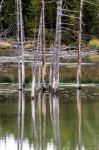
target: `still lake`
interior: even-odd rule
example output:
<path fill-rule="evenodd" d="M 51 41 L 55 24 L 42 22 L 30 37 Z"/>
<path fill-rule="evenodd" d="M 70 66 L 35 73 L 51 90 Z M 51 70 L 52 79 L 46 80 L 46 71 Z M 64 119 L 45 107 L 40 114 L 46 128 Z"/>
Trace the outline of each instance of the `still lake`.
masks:
<path fill-rule="evenodd" d="M 93 87 L 83 87 L 80 91 L 73 87 L 69 87 L 62 90 L 57 95 L 53 95 L 49 93 L 37 93 L 34 100 L 31 100 L 31 93 L 26 91 L 18 92 L 1 92 L 0 95 L 0 150 L 12 150 L 10 149 L 17 150 L 99 150 L 99 86 Z"/>

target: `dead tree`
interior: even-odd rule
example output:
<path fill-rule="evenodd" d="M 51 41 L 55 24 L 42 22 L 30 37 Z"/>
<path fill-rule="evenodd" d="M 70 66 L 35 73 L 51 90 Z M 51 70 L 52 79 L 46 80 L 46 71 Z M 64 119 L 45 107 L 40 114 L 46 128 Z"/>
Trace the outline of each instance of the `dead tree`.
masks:
<path fill-rule="evenodd" d="M 52 66 L 50 65 L 49 78 L 49 90 L 51 88 L 52 76 Z"/>
<path fill-rule="evenodd" d="M 77 88 L 80 89 L 81 89 L 81 52 L 82 38 L 82 19 L 83 5 L 83 0 L 81 0 L 80 3 L 80 10 L 79 23 L 79 41 L 78 54 L 78 63 L 77 76 Z"/>
<path fill-rule="evenodd" d="M 45 79 L 46 71 L 45 58 L 45 4 L 44 0 L 40 1 L 42 2 L 42 33 L 41 31 L 42 35 L 42 63 L 41 76 L 41 89 L 44 90 L 46 89 Z"/>
<path fill-rule="evenodd" d="M 33 50 L 34 58 L 34 63 L 32 63 L 32 87 L 31 96 L 34 100 L 35 88 L 36 76 L 37 62 L 37 57 L 38 53 L 36 47 L 36 32 L 35 34 L 36 30 L 36 24 L 35 22 L 35 26 L 34 37 L 34 46 Z"/>
<path fill-rule="evenodd" d="M 42 6 L 40 18 L 39 31 L 38 36 L 37 47 L 34 51 L 34 63 L 32 71 L 32 95 L 30 96 L 34 97 L 35 89 L 36 73 L 38 70 L 38 88 L 41 88 L 41 90 L 45 90 L 46 89 L 45 80 L 45 74 L 46 70 L 45 61 L 45 12 L 44 8 L 45 10 L 45 5 L 44 0 L 42 0 Z M 40 61 L 42 62 L 42 63 L 40 67 Z M 39 68 L 38 66 L 39 64 Z"/>
<path fill-rule="evenodd" d="M 53 87 L 53 92 L 56 92 L 58 90 L 59 84 L 59 55 L 60 51 L 61 39 L 61 19 L 62 15 L 61 17 L 62 11 L 62 0 L 57 0 L 57 12 L 56 27 L 56 34 L 54 46 L 53 51 L 53 65 L 52 63 L 53 67 L 52 65 L 53 71 L 53 86 L 52 89 Z"/>
<path fill-rule="evenodd" d="M 40 66 L 41 60 L 41 56 L 42 42 L 42 36 L 41 38 L 42 32 L 42 11 L 41 9 L 40 22 L 39 27 L 38 40 L 37 45 L 38 55 L 39 53 L 38 58 L 38 89 L 40 89 L 41 85 L 41 64 Z"/>
<path fill-rule="evenodd" d="M 38 88 L 40 88 L 41 74 L 40 59 L 41 61 L 41 39 L 42 25 L 42 11 L 41 9 L 40 21 L 39 28 L 38 37 L 37 44 L 37 48 L 35 43 L 34 48 L 34 52 L 33 50 L 34 56 L 34 63 L 32 65 L 32 88 L 31 97 L 34 98 L 36 81 L 36 76 L 37 74 L 36 74 L 38 70 L 38 76 L 37 75 L 38 79 Z M 34 36 L 34 41 L 36 41 L 35 37 Z"/>
<path fill-rule="evenodd" d="M 17 18 L 16 16 L 17 20 L 16 18 L 17 24 L 17 39 L 18 53 L 19 58 L 18 65 L 18 74 L 19 88 L 20 90 L 23 86 L 24 88 L 25 82 L 25 74 L 24 59 L 24 28 L 23 24 L 22 9 L 22 4 L 21 0 L 16 0 L 16 9 L 17 7 L 16 12 L 16 14 Z"/>

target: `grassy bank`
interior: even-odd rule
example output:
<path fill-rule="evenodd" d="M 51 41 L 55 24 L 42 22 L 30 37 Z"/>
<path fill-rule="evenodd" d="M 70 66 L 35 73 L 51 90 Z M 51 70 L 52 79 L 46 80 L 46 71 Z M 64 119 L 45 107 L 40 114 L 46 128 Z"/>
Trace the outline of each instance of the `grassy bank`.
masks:
<path fill-rule="evenodd" d="M 94 54 L 92 55 L 88 55 L 87 57 L 83 58 L 83 62 L 91 62 L 96 63 L 96 65 L 90 66 L 83 66 L 82 69 L 82 83 L 99 83 L 99 55 L 94 55 Z M 0 70 L 0 83 L 17 83 L 18 81 L 18 73 L 17 66 L 12 66 L 11 64 L 7 64 L 2 67 L 4 68 Z M 67 83 L 76 83 L 76 78 L 77 68 L 72 68 L 64 67 L 64 66 L 60 68 L 60 82 Z M 11 47 L 13 46 L 11 45 L 15 43 L 11 41 L 6 41 L 0 45 L 0 55 L 2 55 L 2 56 L 11 54 L 11 55 L 15 54 L 16 56 L 16 52 L 15 48 Z M 31 67 L 28 65 L 26 65 L 25 68 L 26 75 L 25 79 L 25 83 L 31 83 L 32 78 Z M 27 41 L 25 44 L 25 48 L 32 48 L 33 44 L 31 41 Z M 50 80 L 49 79 L 49 67 L 47 67 L 46 81 Z M 77 60 L 73 59 L 72 59 L 68 62 L 77 62 Z M 65 59 L 61 59 L 61 62 L 66 62 L 66 60 Z"/>
<path fill-rule="evenodd" d="M 99 67 L 98 65 L 93 65 L 91 66 L 83 66 L 82 69 L 82 83 L 99 83 L 99 71 L 98 67 Z M 17 68 L 13 67 L 8 67 L 7 69 L 7 66 L 5 70 L 1 70 L 0 73 L 0 83 L 14 83 L 18 82 L 18 76 L 17 78 L 18 73 L 16 72 L 18 72 Z M 76 83 L 76 77 L 77 69 L 76 67 L 72 68 L 65 67 L 61 67 L 60 70 L 60 82 L 67 83 Z M 25 81 L 26 85 L 28 83 L 31 83 L 32 78 L 31 67 L 27 65 L 25 69 L 26 74 Z M 47 67 L 46 81 L 48 82 L 49 76 L 49 67 Z"/>
<path fill-rule="evenodd" d="M 99 63 L 99 55 L 92 54 L 94 55 L 90 55 L 87 57 L 90 61 L 91 62 L 95 63 Z"/>

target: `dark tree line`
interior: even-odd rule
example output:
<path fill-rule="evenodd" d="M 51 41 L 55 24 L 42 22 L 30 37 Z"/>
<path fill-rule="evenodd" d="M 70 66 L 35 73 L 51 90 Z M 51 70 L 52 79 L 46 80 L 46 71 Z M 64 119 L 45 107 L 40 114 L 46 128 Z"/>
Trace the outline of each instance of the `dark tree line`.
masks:
<path fill-rule="evenodd" d="M 67 11 L 62 12 L 71 17 L 62 17 L 62 22 L 70 24 L 72 24 L 71 26 L 66 24 L 63 24 L 64 29 L 63 32 L 62 37 L 62 41 L 67 43 L 76 41 L 78 37 L 77 33 L 75 33 L 79 30 L 78 27 L 79 23 L 77 18 L 75 18 L 79 16 L 79 14 L 80 0 L 64 0 L 63 3 L 63 8 L 69 10 L 71 10 L 71 12 Z M 88 35 L 90 36 L 85 36 L 82 38 L 86 41 L 93 37 L 94 36 L 98 38 L 99 38 L 99 1 L 97 0 L 93 0 L 95 1 L 90 0 L 86 1 L 87 0 L 84 1 L 83 20 L 83 33 L 84 35 Z M 33 33 L 35 25 L 35 23 L 38 30 L 40 16 L 41 6 L 41 1 L 39 0 L 22 0 L 23 10 L 24 26 L 25 32 L 25 36 L 28 37 L 33 37 Z M 15 1 L 9 0 L 4 0 L 4 4 L 1 10 L 0 15 L 0 31 L 7 28 L 10 24 L 13 24 L 13 29 L 11 33 L 11 35 L 15 36 L 16 28 L 15 20 L 16 22 L 15 13 L 16 15 L 15 6 Z M 46 32 L 46 39 L 54 40 L 54 36 L 56 21 L 56 3 L 55 1 L 45 0 L 45 12 Z"/>

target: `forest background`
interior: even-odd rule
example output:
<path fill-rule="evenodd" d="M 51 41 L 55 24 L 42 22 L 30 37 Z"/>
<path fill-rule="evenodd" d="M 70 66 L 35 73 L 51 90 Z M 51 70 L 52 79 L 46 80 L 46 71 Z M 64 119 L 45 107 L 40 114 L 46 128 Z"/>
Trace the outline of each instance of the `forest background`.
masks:
<path fill-rule="evenodd" d="M 71 11 L 64 11 L 64 13 L 68 16 L 66 17 L 62 17 L 62 25 L 63 29 L 62 36 L 62 43 L 67 44 L 73 45 L 77 44 L 78 35 L 79 27 L 79 16 L 80 0 L 63 0 L 63 8 Z M 97 0 L 91 1 L 93 0 L 87 1 L 85 0 L 84 2 L 83 13 L 83 20 L 82 24 L 83 28 L 82 35 L 84 35 L 83 38 L 84 44 L 88 43 L 91 39 L 96 38 L 98 39 L 99 37 L 99 1 Z M 24 25 L 25 37 L 26 38 L 32 39 L 34 36 L 34 32 L 38 32 L 39 25 L 40 19 L 41 5 L 41 1 L 39 0 L 22 0 L 23 16 Z M 3 5 L 2 10 L 0 13 L 0 30 L 2 31 L 7 28 L 11 23 L 13 27 L 13 29 L 8 36 L 13 37 L 17 36 L 16 35 L 16 19 L 15 15 L 16 15 L 15 1 L 9 0 L 4 0 L 4 7 Z M 53 41 L 54 41 L 55 36 L 56 16 L 56 1 L 50 1 L 46 0 L 45 3 L 45 19 L 46 37 L 46 41 L 49 43 Z"/>

